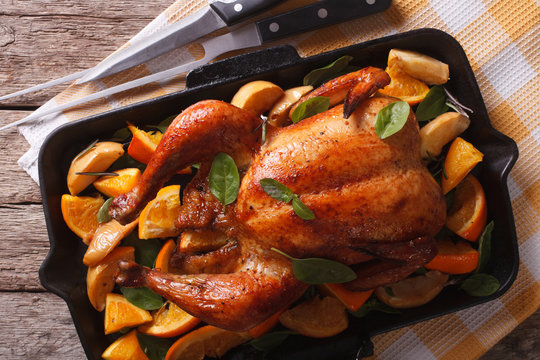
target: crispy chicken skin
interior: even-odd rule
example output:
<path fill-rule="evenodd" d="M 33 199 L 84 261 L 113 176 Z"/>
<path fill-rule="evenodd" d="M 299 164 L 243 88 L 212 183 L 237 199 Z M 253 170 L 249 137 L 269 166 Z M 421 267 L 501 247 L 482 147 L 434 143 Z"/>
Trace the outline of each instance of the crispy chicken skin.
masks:
<path fill-rule="evenodd" d="M 229 104 L 217 101 L 203 101 L 185 110 L 171 125 L 137 186 L 130 192 L 115 199 L 110 208 L 111 215 L 122 223 L 134 218 L 170 176 L 187 165 L 202 161 L 199 173 L 186 188 L 177 226 L 183 231 L 219 230 L 225 233 L 230 240 L 224 247 L 204 254 L 182 254 L 178 248 L 173 260 L 185 274 L 166 274 L 128 262 L 121 262 L 117 282 L 123 286 L 146 286 L 174 302 L 190 313 L 213 325 L 239 331 L 251 328 L 298 298 L 308 287 L 293 276 L 291 262 L 270 248 L 277 248 L 295 257 L 322 257 L 351 265 L 358 275 L 357 279 L 344 285 L 353 290 L 365 290 L 400 280 L 431 260 L 437 252 L 433 237 L 444 225 L 446 213 L 444 198 L 439 187 L 421 161 L 419 147 L 419 128 L 412 110 L 403 129 L 382 141 L 376 134 L 373 126 L 378 111 L 397 99 L 369 96 L 389 82 L 389 76 L 379 68 L 366 68 L 324 84 L 313 92 L 346 102 L 289 127 L 271 130 L 265 143 L 260 145 L 260 119 Z M 226 152 L 235 158 L 242 177 L 237 201 L 224 209 L 209 192 L 207 176 L 212 159 L 218 152 Z M 304 220 L 294 213 L 291 206 L 266 195 L 259 182 L 262 178 L 272 178 L 289 187 L 315 214 L 315 220 Z"/>

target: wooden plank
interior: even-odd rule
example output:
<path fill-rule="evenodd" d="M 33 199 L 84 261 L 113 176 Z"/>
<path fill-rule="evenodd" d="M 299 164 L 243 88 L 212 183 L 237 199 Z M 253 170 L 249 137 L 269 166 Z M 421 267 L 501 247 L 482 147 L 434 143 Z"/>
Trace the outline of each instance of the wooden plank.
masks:
<path fill-rule="evenodd" d="M 49 1 L 45 0 L 8 1 L 1 0 L 0 9 L 0 94 L 10 93 L 93 66 L 127 41 L 173 2 L 169 0 L 142 1 L 138 0 L 118 0 L 113 2 L 100 0 L 88 0 L 82 1 L 62 0 Z M 40 105 L 64 88 L 63 85 L 41 92 L 3 101 L 0 106 L 17 106 Z"/>
<path fill-rule="evenodd" d="M 39 188 L 29 175 L 17 164 L 18 159 L 29 149 L 29 145 L 22 135 L 18 134 L 17 129 L 13 128 L 0 132 L 0 162 L 0 167 L 2 170 L 0 173 L 0 204 L 42 203 Z M 26 111 L 0 111 L 0 126 L 4 125 L 22 118 L 30 113 Z"/>
<path fill-rule="evenodd" d="M 60 298 L 50 293 L 29 293 L 21 292 L 17 293 L 5 292 L 0 292 L 0 301 L 2 305 L 2 318 L 0 322 L 0 359 L 82 359 L 86 358 L 75 329 L 65 302 Z"/>

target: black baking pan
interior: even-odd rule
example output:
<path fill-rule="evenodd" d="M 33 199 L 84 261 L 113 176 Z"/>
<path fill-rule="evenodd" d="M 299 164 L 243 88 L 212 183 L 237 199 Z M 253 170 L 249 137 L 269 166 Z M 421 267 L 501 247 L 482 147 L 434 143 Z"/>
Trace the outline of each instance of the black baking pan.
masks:
<path fill-rule="evenodd" d="M 126 120 L 138 125 L 155 123 L 180 112 L 188 106 L 202 99 L 217 99 L 229 101 L 238 88 L 245 83 L 257 79 L 269 80 L 287 89 L 302 83 L 303 76 L 311 70 L 325 65 L 344 55 L 354 56 L 353 65 L 385 67 L 389 50 L 395 48 L 415 50 L 441 60 L 449 64 L 451 80 L 444 86 L 465 105 L 473 109 L 470 128 L 461 136 L 473 143 L 484 155 L 484 161 L 477 166 L 475 173 L 485 188 L 488 206 L 488 221 L 494 220 L 495 224 L 492 241 L 492 255 L 486 272 L 496 277 L 501 285 L 497 292 L 487 297 L 472 297 L 454 286 L 449 286 L 433 301 L 423 306 L 402 311 L 399 315 L 373 312 L 361 319 L 351 319 L 351 325 L 345 332 L 335 337 L 321 340 L 291 335 L 275 352 L 266 354 L 258 353 L 249 346 L 239 347 L 226 356 L 232 359 L 351 359 L 368 354 L 373 350 L 368 337 L 466 308 L 495 299 L 507 291 L 517 275 L 519 261 L 515 227 L 507 186 L 507 177 L 518 156 L 516 143 L 492 127 L 478 86 L 464 51 L 455 39 L 442 31 L 431 29 L 420 29 L 354 45 L 307 58 L 301 58 L 293 47 L 283 46 L 263 50 L 213 63 L 193 71 L 187 76 L 186 90 L 112 111 L 62 126 L 48 137 L 41 150 L 39 160 L 40 184 L 51 249 L 40 269 L 40 279 L 43 286 L 66 301 L 82 344 L 88 358 L 96 360 L 115 337 L 103 335 L 103 316 L 93 309 L 86 296 L 86 267 L 81 263 L 86 247 L 65 225 L 60 208 L 61 195 L 67 193 L 66 176 L 72 158 L 96 138 L 108 138 L 115 131 L 126 126 Z"/>

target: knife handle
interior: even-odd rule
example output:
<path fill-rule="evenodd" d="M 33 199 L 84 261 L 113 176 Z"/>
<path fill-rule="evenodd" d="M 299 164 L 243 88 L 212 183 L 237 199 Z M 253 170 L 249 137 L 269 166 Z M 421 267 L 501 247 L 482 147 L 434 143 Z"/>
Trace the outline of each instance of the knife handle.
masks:
<path fill-rule="evenodd" d="M 392 0 L 322 0 L 310 5 L 306 6 L 281 14 L 255 22 L 263 42 L 269 41 L 301 32 L 307 31 L 364 16 L 384 11 L 391 5 Z"/>
<path fill-rule="evenodd" d="M 210 4 L 211 8 L 229 25 L 251 14 L 264 9 L 282 1 L 283 0 L 213 0 Z"/>

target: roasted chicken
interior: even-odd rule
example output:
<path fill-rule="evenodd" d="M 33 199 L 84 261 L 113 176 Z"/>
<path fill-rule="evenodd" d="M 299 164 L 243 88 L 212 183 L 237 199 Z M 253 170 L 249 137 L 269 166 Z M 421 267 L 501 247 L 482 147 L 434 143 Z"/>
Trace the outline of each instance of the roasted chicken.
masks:
<path fill-rule="evenodd" d="M 139 266 L 133 262 L 120 262 L 117 283 L 123 286 L 146 286 L 177 304 L 186 311 L 208 323 L 231 330 L 246 330 L 298 299 L 308 286 L 295 278 L 290 260 L 270 249 L 274 247 L 296 258 L 319 257 L 334 260 L 351 266 L 358 275 L 356 280 L 345 284 L 349 289 L 363 290 L 394 282 L 406 277 L 435 256 L 437 250 L 432 238 L 443 226 L 446 214 L 444 198 L 439 187 L 421 161 L 418 124 L 411 110 L 405 126 L 397 133 L 381 141 L 374 131 L 374 121 L 379 110 L 396 99 L 371 95 L 390 82 L 388 75 L 378 68 L 366 68 L 325 83 L 308 96 L 328 96 L 334 106 L 327 111 L 286 127 L 271 129 L 265 142 L 261 144 L 261 118 L 221 101 L 202 101 L 188 108 L 176 118 L 166 132 L 138 185 L 130 192 L 115 199 L 110 207 L 110 214 L 122 224 L 132 221 L 169 178 L 179 170 L 194 163 L 202 163 L 198 173 L 185 190 L 177 224 L 181 231 L 212 231 L 226 234 L 228 241 L 221 247 L 205 253 L 183 253 L 179 248 L 171 261 L 178 273 L 172 274 Z M 225 207 L 210 193 L 208 175 L 213 158 L 222 151 L 234 157 L 241 175 L 241 183 L 237 201 Z M 272 178 L 289 187 L 315 213 L 315 220 L 304 220 L 295 214 L 291 205 L 274 199 L 265 193 L 259 182 L 262 178 Z"/>

